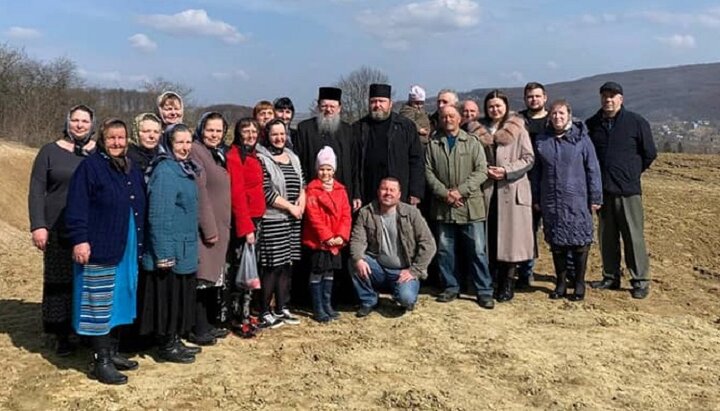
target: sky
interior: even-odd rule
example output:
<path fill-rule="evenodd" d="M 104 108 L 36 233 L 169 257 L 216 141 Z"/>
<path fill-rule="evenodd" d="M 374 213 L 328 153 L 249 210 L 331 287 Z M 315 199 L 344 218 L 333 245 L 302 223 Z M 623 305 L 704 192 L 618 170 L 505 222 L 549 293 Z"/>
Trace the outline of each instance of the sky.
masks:
<path fill-rule="evenodd" d="M 299 111 L 305 111 L 316 96 L 318 87 L 334 84 L 339 78 L 364 65 L 381 70 L 389 76 L 396 99 L 404 99 L 411 84 L 421 84 L 431 96 L 443 87 L 464 91 L 476 88 L 521 86 L 530 81 L 550 83 L 617 71 L 720 61 L 720 5 L 719 1 L 579 0 L 492 1 L 478 0 L 209 0 L 202 1 L 170 0 L 138 1 L 80 0 L 0 0 L 0 43 L 23 48 L 30 57 L 46 61 L 65 56 L 73 60 L 86 84 L 95 86 L 137 88 L 145 81 L 159 76 L 192 87 L 191 102 L 200 105 L 226 103 L 252 105 L 259 100 L 290 96 Z"/>

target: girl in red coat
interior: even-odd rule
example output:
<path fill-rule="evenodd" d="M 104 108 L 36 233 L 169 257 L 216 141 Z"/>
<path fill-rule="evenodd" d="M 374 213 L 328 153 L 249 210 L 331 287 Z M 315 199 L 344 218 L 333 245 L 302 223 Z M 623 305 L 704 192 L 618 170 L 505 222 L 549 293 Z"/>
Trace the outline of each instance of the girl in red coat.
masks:
<path fill-rule="evenodd" d="M 345 187 L 334 179 L 336 167 L 336 157 L 331 147 L 325 146 L 318 153 L 316 162 L 317 178 L 311 181 L 306 188 L 307 201 L 302 236 L 302 243 L 311 250 L 311 265 L 310 286 L 314 315 L 314 319 L 319 322 L 325 322 L 339 318 L 339 314 L 332 308 L 331 303 L 334 271 L 342 267 L 340 251 L 349 241 L 351 226 L 351 211 Z"/>

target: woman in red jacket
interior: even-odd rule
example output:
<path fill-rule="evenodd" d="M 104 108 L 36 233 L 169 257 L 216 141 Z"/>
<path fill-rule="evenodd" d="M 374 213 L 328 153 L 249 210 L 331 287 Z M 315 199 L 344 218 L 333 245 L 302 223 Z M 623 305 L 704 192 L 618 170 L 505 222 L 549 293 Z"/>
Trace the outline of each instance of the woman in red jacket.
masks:
<path fill-rule="evenodd" d="M 302 236 L 302 243 L 311 250 L 311 264 L 310 287 L 314 315 L 314 319 L 319 322 L 325 322 L 339 318 L 339 314 L 333 310 L 331 304 L 334 270 L 341 269 L 342 265 L 340 251 L 349 241 L 351 226 L 351 211 L 345 187 L 334 179 L 336 167 L 336 157 L 331 147 L 325 146 L 318 153 L 316 162 L 317 178 L 311 181 L 306 188 L 307 201 Z"/>
<path fill-rule="evenodd" d="M 256 232 L 260 221 L 266 209 L 263 187 L 263 174 L 262 167 L 256 155 L 255 147 L 257 143 L 259 127 L 256 121 L 251 118 L 243 118 L 236 123 L 234 129 L 234 140 L 226 156 L 226 164 L 230 179 L 231 192 L 232 228 L 230 249 L 230 257 L 231 267 L 227 277 L 228 283 L 225 288 L 228 292 L 223 293 L 223 303 L 230 306 L 234 289 L 235 276 L 239 260 L 234 252 L 246 243 L 254 244 L 256 240 Z"/>

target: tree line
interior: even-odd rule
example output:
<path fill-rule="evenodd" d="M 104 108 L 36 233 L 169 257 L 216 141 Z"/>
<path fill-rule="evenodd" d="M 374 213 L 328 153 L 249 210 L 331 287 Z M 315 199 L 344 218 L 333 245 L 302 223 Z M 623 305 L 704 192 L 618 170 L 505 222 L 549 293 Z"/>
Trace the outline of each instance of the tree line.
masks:
<path fill-rule="evenodd" d="M 158 78 L 144 82 L 139 90 L 131 90 L 119 88 L 100 88 L 88 86 L 81 77 L 75 63 L 66 57 L 62 57 L 46 62 L 29 57 L 23 49 L 12 47 L 6 44 L 0 44 L 0 138 L 21 142 L 30 146 L 39 146 L 61 135 L 67 110 L 74 105 L 86 104 L 95 110 L 96 119 L 114 116 L 130 122 L 136 114 L 146 111 L 153 111 L 156 97 L 164 90 L 175 90 L 185 97 L 192 93 L 192 89 L 181 84 Z"/>

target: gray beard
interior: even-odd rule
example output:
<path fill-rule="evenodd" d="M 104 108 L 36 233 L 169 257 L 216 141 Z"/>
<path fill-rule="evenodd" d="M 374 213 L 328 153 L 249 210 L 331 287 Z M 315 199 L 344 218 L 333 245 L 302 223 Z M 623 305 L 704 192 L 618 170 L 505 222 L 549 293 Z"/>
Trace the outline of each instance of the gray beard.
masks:
<path fill-rule="evenodd" d="M 389 118 L 390 116 L 390 111 L 384 112 L 386 111 L 379 110 L 377 111 L 372 111 L 370 112 L 370 116 L 373 120 L 378 121 L 383 121 Z"/>
<path fill-rule="evenodd" d="M 316 120 L 319 131 L 322 134 L 335 134 L 338 130 L 340 126 L 341 119 L 340 115 L 337 114 L 330 117 L 325 117 L 321 115 L 317 116 Z"/>

